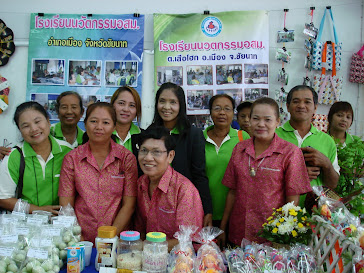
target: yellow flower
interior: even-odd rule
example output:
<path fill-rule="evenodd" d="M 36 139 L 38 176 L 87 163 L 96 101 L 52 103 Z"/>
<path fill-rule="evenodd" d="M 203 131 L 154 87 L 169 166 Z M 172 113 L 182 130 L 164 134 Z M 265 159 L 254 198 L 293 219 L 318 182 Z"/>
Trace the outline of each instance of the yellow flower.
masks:
<path fill-rule="evenodd" d="M 279 223 L 278 221 L 276 224 L 277 227 L 281 225 L 280 221 Z"/>
<path fill-rule="evenodd" d="M 273 220 L 272 220 L 268 222 L 269 225 L 272 224 Z"/>
<path fill-rule="evenodd" d="M 291 232 L 294 238 L 295 237 L 298 235 L 296 231 L 295 230 L 291 230 L 293 231 Z"/>
<path fill-rule="evenodd" d="M 273 216 L 277 213 L 273 212 L 272 215 Z"/>
<path fill-rule="evenodd" d="M 298 210 L 301 212 L 302 212 L 302 209 Z"/>
<path fill-rule="evenodd" d="M 293 216 L 297 216 L 297 212 L 295 210 L 291 209 L 289 212 L 289 214 Z"/>
<path fill-rule="evenodd" d="M 297 218 L 294 218 L 293 221 L 296 222 L 297 222 Z"/>
<path fill-rule="evenodd" d="M 271 215 L 270 217 L 267 218 L 268 222 L 269 221 L 273 219 Z"/>
<path fill-rule="evenodd" d="M 303 217 L 301 218 L 303 222 L 304 221 L 308 218 L 306 217 Z"/>
<path fill-rule="evenodd" d="M 280 218 L 279 220 L 281 223 L 284 222 L 284 218 Z"/>
<path fill-rule="evenodd" d="M 354 232 L 358 229 L 352 224 L 350 224 L 350 228 L 352 232 Z"/>
<path fill-rule="evenodd" d="M 272 231 L 272 233 L 277 233 L 278 232 L 278 228 L 274 228 Z"/>
<path fill-rule="evenodd" d="M 267 225 L 267 223 L 265 223 L 261 226 L 263 227 Z"/>
<path fill-rule="evenodd" d="M 310 226 L 310 223 L 306 223 L 306 226 Z"/>
<path fill-rule="evenodd" d="M 298 223 L 298 227 L 301 228 L 305 227 L 304 226 L 302 223 Z"/>
<path fill-rule="evenodd" d="M 277 211 L 282 211 L 282 208 L 278 208 Z"/>

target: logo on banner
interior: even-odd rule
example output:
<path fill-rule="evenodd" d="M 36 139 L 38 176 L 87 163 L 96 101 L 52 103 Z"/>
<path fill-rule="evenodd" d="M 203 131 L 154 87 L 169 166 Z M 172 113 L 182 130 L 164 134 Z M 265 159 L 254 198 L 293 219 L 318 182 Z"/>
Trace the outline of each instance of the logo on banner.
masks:
<path fill-rule="evenodd" d="M 222 29 L 222 24 L 220 20 L 216 17 L 211 17 L 211 16 L 204 19 L 201 24 L 201 29 L 204 34 L 209 37 L 215 37 L 220 34 L 220 33 Z"/>

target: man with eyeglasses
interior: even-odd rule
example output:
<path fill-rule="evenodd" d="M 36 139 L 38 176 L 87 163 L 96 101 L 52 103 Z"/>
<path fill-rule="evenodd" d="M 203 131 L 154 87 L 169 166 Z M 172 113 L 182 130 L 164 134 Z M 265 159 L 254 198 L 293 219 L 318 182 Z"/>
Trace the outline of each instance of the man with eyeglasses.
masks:
<path fill-rule="evenodd" d="M 174 158 L 175 153 L 174 149 L 175 145 L 174 141 L 169 132 L 165 127 L 152 127 L 141 133 L 138 140 L 139 151 L 138 154 L 138 160 L 141 168 L 144 174 L 138 180 L 137 208 L 136 212 L 135 227 L 141 234 L 141 238 L 145 240 L 145 234 L 153 231 L 164 232 L 167 236 L 169 251 L 179 242 L 173 236 L 179 229 L 179 225 L 194 225 L 202 229 L 203 223 L 204 213 L 199 193 L 191 181 L 173 169 L 170 165 Z"/>

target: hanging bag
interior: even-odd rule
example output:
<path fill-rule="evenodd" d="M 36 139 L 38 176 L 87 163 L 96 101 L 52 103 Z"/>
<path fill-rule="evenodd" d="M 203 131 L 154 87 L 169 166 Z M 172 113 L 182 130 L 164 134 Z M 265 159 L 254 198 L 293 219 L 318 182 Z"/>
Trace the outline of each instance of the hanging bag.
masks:
<path fill-rule="evenodd" d="M 364 82 L 364 58 L 363 54 L 364 48 L 364 44 L 356 54 L 355 52 L 352 56 L 350 68 L 349 81 L 355 83 L 359 83 L 363 84 Z"/>
<path fill-rule="evenodd" d="M 316 42 L 313 43 L 312 58 L 312 69 L 319 70 L 322 68 L 322 54 L 324 47 L 325 42 L 321 41 L 321 38 L 323 31 L 327 10 L 329 11 L 330 17 L 332 21 L 334 37 L 334 43 L 328 44 L 326 52 L 326 60 L 327 70 L 333 70 L 333 62 L 335 58 L 336 70 L 340 70 L 341 65 L 342 43 L 339 43 L 337 36 L 335 25 L 331 8 L 326 8 L 320 24 L 320 28 Z M 334 50 L 336 54 L 334 58 Z"/>
<path fill-rule="evenodd" d="M 333 52 L 333 66 L 332 75 L 325 75 L 326 71 L 327 63 L 326 56 L 327 58 L 327 51 L 329 42 L 327 42 L 323 45 L 322 58 L 322 71 L 320 76 L 314 76 L 313 87 L 318 94 L 318 103 L 320 104 L 331 105 L 335 102 L 340 100 L 341 91 L 343 82 L 342 77 L 336 77 L 335 60 L 336 60 L 335 55 L 335 46 L 336 45 L 332 44 Z"/>

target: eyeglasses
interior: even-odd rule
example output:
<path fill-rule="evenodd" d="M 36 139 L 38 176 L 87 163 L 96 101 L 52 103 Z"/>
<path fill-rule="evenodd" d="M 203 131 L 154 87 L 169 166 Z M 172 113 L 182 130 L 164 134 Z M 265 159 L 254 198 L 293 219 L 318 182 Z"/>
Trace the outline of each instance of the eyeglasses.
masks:
<path fill-rule="evenodd" d="M 148 156 L 146 155 L 150 152 L 153 157 L 156 158 L 160 157 L 163 153 L 167 152 L 168 151 L 152 150 L 151 151 L 145 148 L 141 148 L 140 150 L 139 148 L 139 153 L 137 153 L 141 156 Z"/>
<path fill-rule="evenodd" d="M 233 111 L 233 108 L 229 107 L 225 107 L 223 108 L 219 106 L 216 106 L 211 109 L 215 112 L 222 112 L 220 111 L 224 110 L 224 112 L 229 112 Z"/>

